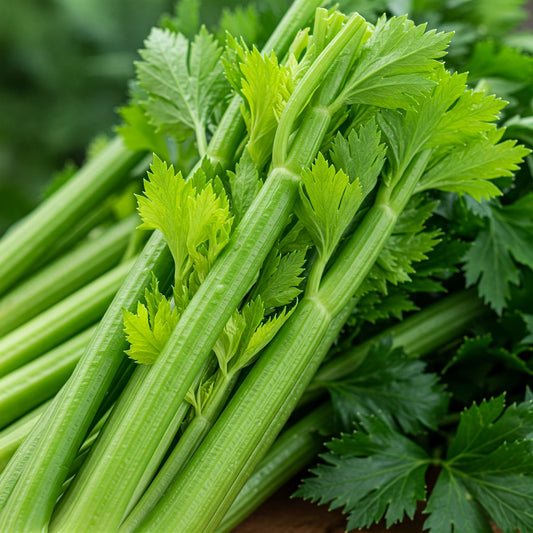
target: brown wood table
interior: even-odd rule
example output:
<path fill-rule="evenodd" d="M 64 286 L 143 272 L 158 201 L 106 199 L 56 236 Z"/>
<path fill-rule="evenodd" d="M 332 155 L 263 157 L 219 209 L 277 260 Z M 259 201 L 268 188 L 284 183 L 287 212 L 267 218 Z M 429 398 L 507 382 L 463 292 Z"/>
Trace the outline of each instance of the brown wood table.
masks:
<path fill-rule="evenodd" d="M 296 488 L 296 483 L 287 485 L 268 500 L 247 519 L 234 529 L 234 533 L 344 533 L 347 520 L 339 510 L 329 512 L 327 506 L 319 506 L 298 498 L 289 498 Z M 359 530 L 365 533 L 417 533 L 423 531 L 422 526 L 425 519 L 423 513 L 417 513 L 414 520 L 407 520 L 386 530 L 385 524 L 380 524 L 368 530 Z"/>

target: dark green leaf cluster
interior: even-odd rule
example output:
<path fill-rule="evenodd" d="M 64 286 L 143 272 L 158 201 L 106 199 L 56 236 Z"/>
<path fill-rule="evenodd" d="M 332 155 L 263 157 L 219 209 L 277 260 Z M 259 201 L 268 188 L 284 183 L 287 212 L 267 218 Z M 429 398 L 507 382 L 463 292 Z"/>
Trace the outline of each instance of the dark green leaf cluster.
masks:
<path fill-rule="evenodd" d="M 533 270 L 533 253 L 530 248 L 533 237 L 533 222 L 531 215 L 533 208 L 533 194 L 529 193 L 512 204 L 504 206 L 494 201 L 487 204 L 482 216 L 486 225 L 479 233 L 474 241 L 472 246 L 465 256 L 465 273 L 467 284 L 472 285 L 477 282 L 479 294 L 500 314 L 510 296 L 510 284 L 519 284 L 521 276 L 518 264 L 524 265 Z"/>
<path fill-rule="evenodd" d="M 387 526 L 414 514 L 417 501 L 426 500 L 426 472 L 430 464 L 439 465 L 440 471 L 436 483 L 427 502 L 425 527 L 432 533 L 449 533 L 461 531 L 488 533 L 492 532 L 491 517 L 504 532 L 529 531 L 533 529 L 533 418 L 533 403 L 529 401 L 511 405 L 506 410 L 504 396 L 468 408 L 462 413 L 456 435 L 443 459 L 432 459 L 422 447 L 392 428 L 379 415 L 362 417 L 359 429 L 327 444 L 329 451 L 321 457 L 326 462 L 312 470 L 314 477 L 305 480 L 296 494 L 322 503 L 329 502 L 331 508 L 343 508 L 348 515 L 348 529 L 367 527 L 385 517 Z"/>
<path fill-rule="evenodd" d="M 439 416 L 445 412 L 447 405 L 447 397 L 435 374 L 424 372 L 425 364 L 421 361 L 409 359 L 399 348 L 392 349 L 392 339 L 388 337 L 372 347 L 362 363 L 352 373 L 337 381 L 327 384 L 336 413 L 340 417 L 344 431 L 350 431 L 353 425 L 353 421 L 376 414 L 391 428 L 400 427 L 404 432 L 414 434 L 422 432 L 427 428 L 436 429 Z"/>

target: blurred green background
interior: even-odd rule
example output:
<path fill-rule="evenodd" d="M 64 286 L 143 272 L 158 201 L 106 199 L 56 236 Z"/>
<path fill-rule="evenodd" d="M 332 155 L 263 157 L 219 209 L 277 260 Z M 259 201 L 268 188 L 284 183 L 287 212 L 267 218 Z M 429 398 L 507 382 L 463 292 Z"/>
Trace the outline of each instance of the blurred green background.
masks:
<path fill-rule="evenodd" d="M 134 74 L 133 62 L 151 27 L 158 22 L 163 13 L 173 11 L 175 0 L 20 0 L 0 2 L 0 234 L 11 224 L 33 208 L 43 196 L 46 185 L 55 173 L 63 168 L 68 160 L 81 164 L 88 144 L 99 133 L 112 133 L 112 127 L 118 123 L 117 108 L 127 102 L 127 82 Z M 223 6 L 238 3 L 207 1 L 202 5 L 202 19 L 217 20 Z"/>
<path fill-rule="evenodd" d="M 46 184 L 69 161 L 81 164 L 88 144 L 99 133 L 110 133 L 119 120 L 115 110 L 127 101 L 127 81 L 133 77 L 133 63 L 151 26 L 159 21 L 163 12 L 174 12 L 175 2 L 170 0 L 19 0 L 10 3 L 6 0 L 0 5 L 0 235 L 12 223 L 29 211 L 42 199 Z M 463 32 L 472 41 L 484 33 L 507 32 L 525 20 L 524 3 L 531 7 L 533 3 L 522 0 L 506 0 L 506 20 L 498 16 L 500 0 L 340 0 L 341 7 L 355 8 L 369 17 L 386 8 L 395 14 L 413 10 L 412 15 L 438 27 L 443 23 L 468 25 L 471 30 Z M 284 9 L 289 0 L 264 0 L 258 3 L 254 13 L 249 7 L 238 8 L 229 16 L 228 7 L 234 9 L 238 4 L 249 6 L 250 2 L 236 0 L 230 1 L 203 0 L 200 20 L 214 26 L 225 8 L 226 28 L 244 33 L 251 41 L 258 37 Z M 195 4 L 198 0 L 182 0 L 186 4 Z M 459 31 L 456 36 L 457 47 L 461 43 Z"/>

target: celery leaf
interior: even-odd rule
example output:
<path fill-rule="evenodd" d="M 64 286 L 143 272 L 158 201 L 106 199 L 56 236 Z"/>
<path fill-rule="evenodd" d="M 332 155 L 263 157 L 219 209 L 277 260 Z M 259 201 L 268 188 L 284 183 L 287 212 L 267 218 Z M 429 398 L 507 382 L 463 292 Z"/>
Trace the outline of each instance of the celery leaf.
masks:
<path fill-rule="evenodd" d="M 200 28 L 200 0 L 180 0 L 175 4 L 174 15 L 172 16 L 167 14 L 162 16 L 160 24 L 163 28 L 166 28 L 176 33 L 180 33 L 184 35 L 188 38 L 192 38 L 197 33 Z"/>
<path fill-rule="evenodd" d="M 145 195 L 137 197 L 143 228 L 161 230 L 175 262 L 175 291 L 176 305 L 181 309 L 185 306 L 190 296 L 195 292 L 218 255 L 228 242 L 233 220 L 230 214 L 229 203 L 221 183 L 215 177 L 209 180 L 202 166 L 190 180 L 185 180 L 180 173 L 176 174 L 172 168 L 155 156 L 149 172 L 149 180 L 145 180 Z"/>
<path fill-rule="evenodd" d="M 342 170 L 336 171 L 334 166 L 328 164 L 323 155 L 320 152 L 311 169 L 305 169 L 302 175 L 302 185 L 300 191 L 300 202 L 295 205 L 295 212 L 310 234 L 321 257 L 327 261 L 335 249 L 346 229 L 352 220 L 363 199 L 361 187 L 357 179 L 352 182 Z"/>
<path fill-rule="evenodd" d="M 250 51 L 244 44 L 240 44 L 229 35 L 227 45 L 227 50 L 223 59 L 227 77 L 231 84 L 241 95 L 244 101 L 241 107 L 242 114 L 247 127 L 249 138 L 247 149 L 254 163 L 258 169 L 262 169 L 270 157 L 276 128 L 283 109 L 293 90 L 293 83 L 290 70 L 279 63 L 273 51 L 269 55 L 259 52 L 254 46 Z"/>
<path fill-rule="evenodd" d="M 349 177 L 351 181 L 358 179 L 361 186 L 363 197 L 367 196 L 374 188 L 384 163 L 386 146 L 381 143 L 381 135 L 374 118 L 361 125 L 358 130 L 352 130 L 345 139 L 339 132 L 334 140 L 330 153 L 331 159 L 335 167 L 344 171 Z"/>
<path fill-rule="evenodd" d="M 274 308 L 286 306 L 292 302 L 301 292 L 300 286 L 303 280 L 303 274 L 305 266 L 306 256 L 306 249 L 301 249 L 281 254 L 276 250 L 267 258 L 262 271 L 253 291 L 254 294 L 259 294 L 264 304 L 266 313 L 271 312 Z"/>
<path fill-rule="evenodd" d="M 426 32 L 424 25 L 416 26 L 404 16 L 391 18 L 381 17 L 356 62 L 340 98 L 350 104 L 364 104 L 393 109 L 411 107 L 415 98 L 428 91 L 436 83 L 429 79 L 428 75 L 437 64 L 436 60 L 445 54 L 445 50 L 451 37 L 451 33 L 438 33 L 433 30 Z"/>
<path fill-rule="evenodd" d="M 150 290 L 145 291 L 146 306 L 139 301 L 136 314 L 124 310 L 124 323 L 126 336 L 130 346 L 126 353 L 131 359 L 140 364 L 152 364 L 156 359 L 166 343 L 178 321 L 179 317 L 178 310 L 172 307 L 170 302 L 164 295 L 159 292 L 157 281 L 154 279 Z"/>
<path fill-rule="evenodd" d="M 429 499 L 425 512 L 430 515 L 424 525 L 433 533 L 451 533 L 455 531 L 467 531 L 492 532 L 489 516 L 503 532 L 510 533 L 518 530 L 530 532 L 533 528 L 533 452 L 533 402 L 529 401 L 510 406 L 505 410 L 504 396 L 474 405 L 462 413 L 457 433 L 451 444 L 441 473 Z"/>
<path fill-rule="evenodd" d="M 348 530 L 369 526 L 385 517 L 388 527 L 406 515 L 412 518 L 418 500 L 425 500 L 425 473 L 429 464 L 439 464 L 441 469 L 424 512 L 429 515 L 423 526 L 431 533 L 475 532 L 492 533 L 491 518 L 504 533 L 533 530 L 533 402 L 530 398 L 518 405 L 514 404 L 505 409 L 505 398 L 501 396 L 470 407 L 462 413 L 456 434 L 450 445 L 445 459 L 431 459 L 421 447 L 391 427 L 377 416 L 363 416 L 358 430 L 326 444 L 329 451 L 321 456 L 326 464 L 320 464 L 311 471 L 315 476 L 304 480 L 296 495 L 322 503 L 331 502 L 330 508 L 343 507 L 348 516 Z"/>
<path fill-rule="evenodd" d="M 425 451 L 410 440 L 389 427 L 384 421 L 375 417 L 364 417 L 361 421 L 361 429 L 334 440 L 327 444 L 329 451 L 321 456 L 326 464 L 320 464 L 311 471 L 315 476 L 305 479 L 295 495 L 321 503 L 331 502 L 330 509 L 342 508 L 348 515 L 347 530 L 369 526 L 385 515 L 387 526 L 403 519 L 405 515 L 412 517 L 416 509 L 416 501 L 425 499 L 425 473 L 430 460 Z"/>
<path fill-rule="evenodd" d="M 125 123 L 118 127 L 117 131 L 122 137 L 126 145 L 130 150 L 137 151 L 150 151 L 165 159 L 169 159 L 168 149 L 165 142 L 164 135 L 157 132 L 155 127 L 149 123 L 142 107 L 138 105 L 123 106 L 119 111 Z"/>
<path fill-rule="evenodd" d="M 401 349 L 392 349 L 392 339 L 389 337 L 372 346 L 366 358 L 355 371 L 341 380 L 327 384 L 336 413 L 339 417 L 345 430 L 351 430 L 353 421 L 362 416 L 378 415 L 388 425 L 393 428 L 398 424 L 406 433 L 420 433 L 426 428 L 436 428 L 438 416 L 444 413 L 448 399 L 435 374 L 424 372 L 425 364 L 419 360 L 408 359 Z"/>
<path fill-rule="evenodd" d="M 262 185 L 257 169 L 247 149 L 245 150 L 239 162 L 236 166 L 235 172 L 227 171 L 231 193 L 232 209 L 237 222 L 242 218 L 257 195 Z"/>
<path fill-rule="evenodd" d="M 431 188 L 463 194 L 468 194 L 479 201 L 483 198 L 487 199 L 501 194 L 500 190 L 494 184 L 489 181 L 495 178 L 513 175 L 513 171 L 519 169 L 518 165 L 530 151 L 513 141 L 508 140 L 500 143 L 502 131 L 493 130 L 484 137 L 476 141 L 472 141 L 465 145 L 457 147 L 430 168 L 421 179 L 418 190 L 425 190 Z"/>
<path fill-rule="evenodd" d="M 531 248 L 531 244 L 533 237 L 533 222 L 530 217 L 533 210 L 533 194 L 530 193 L 510 205 L 502 206 L 496 203 L 487 204 L 490 208 L 486 219 L 487 227 L 480 231 L 472 246 L 465 256 L 465 273 L 467 285 L 477 284 L 479 294 L 496 312 L 501 313 L 510 295 L 510 284 L 518 284 L 520 280 L 520 273 L 516 262 L 533 269 L 533 252 Z"/>
<path fill-rule="evenodd" d="M 140 51 L 143 61 L 136 63 L 139 85 L 149 96 L 143 104 L 152 124 L 160 131 L 175 135 L 181 141 L 193 133 L 197 134 L 199 144 L 205 145 L 205 132 L 215 106 L 225 97 L 229 88 L 224 77 L 222 64 L 220 58 L 222 51 L 212 36 L 203 27 L 191 43 L 181 34 L 175 34 L 170 31 L 154 28 L 145 43 L 145 49 Z M 201 155 L 206 146 L 200 146 Z"/>
<path fill-rule="evenodd" d="M 412 264 L 427 259 L 427 254 L 439 243 L 441 231 L 437 229 L 430 231 L 424 229 L 426 222 L 431 215 L 436 206 L 436 202 L 430 202 L 421 197 L 414 197 L 399 216 L 395 228 L 383 247 L 377 260 L 372 267 L 367 277 L 359 289 L 359 295 L 363 295 L 371 291 L 377 290 L 383 294 L 387 294 L 387 284 L 395 285 L 411 281 L 413 275 L 416 271 Z"/>

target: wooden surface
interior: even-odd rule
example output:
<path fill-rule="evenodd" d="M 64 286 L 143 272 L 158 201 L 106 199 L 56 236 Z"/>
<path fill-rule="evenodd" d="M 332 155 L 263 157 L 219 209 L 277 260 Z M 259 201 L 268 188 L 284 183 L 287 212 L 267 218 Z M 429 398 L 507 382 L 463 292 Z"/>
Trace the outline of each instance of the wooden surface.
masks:
<path fill-rule="evenodd" d="M 246 520 L 234 529 L 234 533 L 344 533 L 346 524 L 346 520 L 340 511 L 328 511 L 327 506 L 318 506 L 297 498 L 291 499 L 290 495 L 295 491 L 296 483 L 286 486 L 267 501 Z M 423 531 L 422 527 L 424 520 L 422 513 L 417 513 L 414 520 L 406 520 L 402 524 L 396 525 L 387 530 L 383 523 L 368 530 L 359 530 L 365 533 L 418 533 Z"/>

